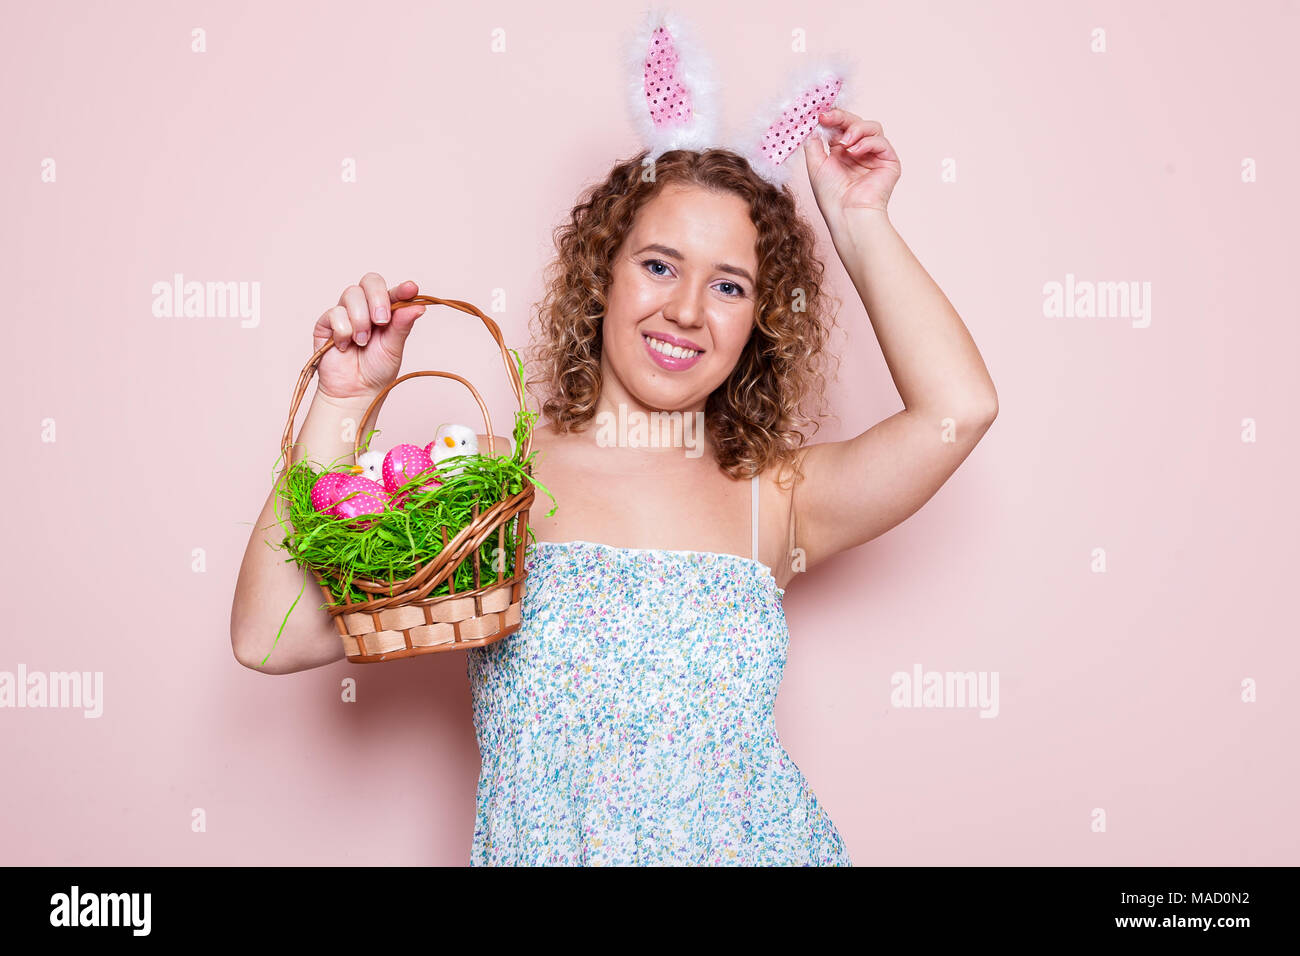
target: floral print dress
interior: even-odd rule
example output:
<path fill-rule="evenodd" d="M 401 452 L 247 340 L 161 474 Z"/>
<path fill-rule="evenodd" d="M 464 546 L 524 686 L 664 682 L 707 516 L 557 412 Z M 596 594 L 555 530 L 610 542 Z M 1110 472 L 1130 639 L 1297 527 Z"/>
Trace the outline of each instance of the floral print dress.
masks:
<path fill-rule="evenodd" d="M 481 758 L 471 865 L 853 865 L 841 836 L 778 738 L 772 714 L 785 663 L 790 633 L 772 571 L 757 560 L 728 553 L 624 548 L 584 541 L 534 543 L 526 552 L 527 582 L 520 629 L 500 642 L 467 651 L 475 730 Z"/>

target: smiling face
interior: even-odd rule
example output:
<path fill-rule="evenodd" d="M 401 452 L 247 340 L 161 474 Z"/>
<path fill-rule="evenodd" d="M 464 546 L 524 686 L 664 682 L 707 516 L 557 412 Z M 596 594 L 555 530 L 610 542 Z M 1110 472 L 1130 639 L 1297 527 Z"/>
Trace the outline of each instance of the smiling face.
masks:
<path fill-rule="evenodd" d="M 719 192 L 670 183 L 638 210 L 636 220 L 614 260 L 606 313 L 602 325 L 602 384 L 598 410 L 616 411 L 621 401 L 629 410 L 703 412 L 708 396 L 731 374 L 754 326 L 757 233 L 744 200 L 731 192 Z"/>

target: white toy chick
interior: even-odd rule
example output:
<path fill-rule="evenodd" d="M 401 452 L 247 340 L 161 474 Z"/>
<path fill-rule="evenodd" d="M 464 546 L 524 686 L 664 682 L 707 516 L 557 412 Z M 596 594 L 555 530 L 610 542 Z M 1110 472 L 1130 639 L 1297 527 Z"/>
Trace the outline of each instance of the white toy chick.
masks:
<path fill-rule="evenodd" d="M 455 456 L 479 454 L 479 448 L 475 431 L 468 426 L 456 424 L 444 424 L 439 426 L 435 434 L 435 438 L 425 449 L 440 468 L 439 475 L 449 477 L 459 474 L 463 468 L 459 465 L 445 469 L 441 469 L 441 462 Z"/>
<path fill-rule="evenodd" d="M 362 454 L 357 459 L 357 464 L 349 468 L 353 474 L 361 475 L 374 481 L 383 486 L 384 482 L 382 470 L 385 457 L 385 452 L 373 450 Z"/>

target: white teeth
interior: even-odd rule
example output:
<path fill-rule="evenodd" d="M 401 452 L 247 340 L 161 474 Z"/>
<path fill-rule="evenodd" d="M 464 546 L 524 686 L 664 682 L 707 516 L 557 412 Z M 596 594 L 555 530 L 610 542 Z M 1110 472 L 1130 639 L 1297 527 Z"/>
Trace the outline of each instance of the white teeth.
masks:
<path fill-rule="evenodd" d="M 697 351 L 673 346 L 648 336 L 646 338 L 652 348 L 661 353 L 676 358 L 689 358 L 701 354 Z"/>

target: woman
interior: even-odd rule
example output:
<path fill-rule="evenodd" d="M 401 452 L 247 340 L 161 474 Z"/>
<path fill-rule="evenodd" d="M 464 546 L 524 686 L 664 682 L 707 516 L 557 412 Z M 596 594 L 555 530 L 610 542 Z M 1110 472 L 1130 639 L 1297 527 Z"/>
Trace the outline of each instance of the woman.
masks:
<path fill-rule="evenodd" d="M 851 440 L 806 444 L 806 404 L 817 392 L 829 327 L 812 229 L 796 212 L 793 193 L 757 176 L 745 159 L 726 149 L 670 150 L 656 158 L 654 179 L 645 181 L 640 156 L 620 164 L 582 199 L 563 228 L 532 354 L 548 390 L 532 446 L 539 451 L 535 473 L 560 504 L 553 517 L 536 516 L 521 629 L 501 642 L 467 652 L 482 765 L 472 864 L 741 864 L 852 865 L 840 835 L 776 735 L 772 712 L 789 645 L 781 598 L 796 576 L 886 531 L 922 507 L 967 456 L 997 415 L 997 393 L 962 320 L 890 224 L 886 206 L 902 168 L 879 124 L 833 108 L 818 117 L 834 134 L 829 154 L 814 135 L 804 145 L 812 192 L 871 321 L 905 408 Z M 339 345 L 320 360 L 319 385 L 297 447 L 318 462 L 348 454 L 337 428 L 399 373 L 402 344 L 424 306 L 392 306 L 418 293 L 413 281 L 389 289 L 371 272 L 316 322 L 316 348 L 332 335 Z M 257 667 L 277 629 L 267 625 L 301 587 L 301 578 L 258 542 L 250 542 L 232 614 L 232 636 L 239 661 Z M 272 673 L 312 668 L 343 657 L 338 638 L 323 610 L 277 645 Z M 656 413 L 675 413 L 682 428 L 655 430 Z M 622 424 L 650 421 L 651 436 Z"/>

